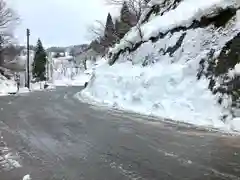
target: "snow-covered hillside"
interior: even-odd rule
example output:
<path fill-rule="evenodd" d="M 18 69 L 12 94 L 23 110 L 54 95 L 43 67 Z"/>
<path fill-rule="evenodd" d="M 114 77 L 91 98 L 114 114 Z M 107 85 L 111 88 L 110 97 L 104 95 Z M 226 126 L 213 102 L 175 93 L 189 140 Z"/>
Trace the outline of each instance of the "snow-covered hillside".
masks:
<path fill-rule="evenodd" d="M 236 13 L 238 6 L 234 0 L 188 0 L 152 1 L 150 2 L 151 8 L 147 9 L 141 18 L 141 22 L 135 27 L 116 45 L 109 52 L 110 58 L 105 60 L 109 62 L 112 66 L 110 66 L 106 63 L 97 68 L 93 77 L 87 88 L 81 93 L 83 97 L 102 103 L 124 109 L 135 111 L 141 113 L 154 115 L 173 120 L 194 124 L 220 128 L 230 130 L 240 130 L 239 124 L 237 117 L 237 111 L 232 108 L 232 94 L 221 91 L 223 87 L 228 90 L 230 81 L 237 77 L 237 73 L 239 58 L 230 64 L 224 63 L 230 53 L 235 59 L 240 46 L 231 47 L 234 41 L 236 45 L 240 38 L 239 29 L 236 22 Z"/>

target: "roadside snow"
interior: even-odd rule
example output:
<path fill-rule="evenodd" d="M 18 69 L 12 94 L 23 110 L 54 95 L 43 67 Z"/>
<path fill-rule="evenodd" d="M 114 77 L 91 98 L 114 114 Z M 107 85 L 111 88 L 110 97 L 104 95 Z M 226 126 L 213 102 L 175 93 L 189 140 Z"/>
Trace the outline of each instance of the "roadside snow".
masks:
<path fill-rule="evenodd" d="M 17 86 L 15 81 L 11 80 L 9 80 L 3 76 L 0 75 L 0 96 L 5 96 L 14 93 L 27 93 L 29 92 L 28 88 L 24 87 L 20 87 L 19 92 L 17 92 Z M 44 90 L 44 86 L 45 82 L 40 82 L 36 83 L 32 83 L 30 89 L 32 91 L 37 91 Z M 56 87 L 52 84 L 48 83 L 48 85 L 49 85 L 47 89 L 52 89 Z"/>
<path fill-rule="evenodd" d="M 144 114 L 157 116 L 165 118 L 198 125 L 203 126 L 208 126 L 220 128 L 225 128 L 225 124 L 218 119 L 222 111 L 221 107 L 217 105 L 215 97 L 212 94 L 207 87 L 207 80 L 196 81 L 195 77 L 191 76 L 191 74 L 187 75 L 188 68 L 184 65 L 178 64 L 164 64 L 158 63 L 153 66 L 144 68 L 139 66 L 133 66 L 129 63 L 119 63 L 110 68 L 106 65 L 98 69 L 94 75 L 94 80 L 91 81 L 88 87 L 81 92 L 82 96 L 91 100 L 100 103 L 116 107 L 120 109 L 129 110 Z"/>
<path fill-rule="evenodd" d="M 31 179 L 30 175 L 25 175 L 23 178 L 23 180 L 31 180 Z"/>
<path fill-rule="evenodd" d="M 9 170 L 13 168 L 19 168 L 21 167 L 20 163 L 16 160 L 18 157 L 11 154 L 13 153 L 9 153 L 5 155 L 4 154 L 3 159 L 4 159 L 1 163 L 7 171 L 8 170 Z"/>
<path fill-rule="evenodd" d="M 40 91 L 44 90 L 44 88 L 45 82 L 36 82 L 38 83 L 34 83 L 30 84 L 30 92 L 31 91 Z M 29 89 L 26 87 L 21 87 L 18 93 L 28 93 L 29 91 Z M 54 89 L 55 87 L 56 86 L 52 84 L 47 82 L 46 84 L 48 84 L 47 90 L 48 89 Z M 16 87 L 15 87 L 16 89 L 18 88 Z"/>
<path fill-rule="evenodd" d="M 10 92 L 16 92 L 17 89 L 14 82 L 15 81 L 9 80 L 3 76 L 0 75 L 0 96 L 6 95 Z"/>
<path fill-rule="evenodd" d="M 129 53 L 122 53 L 114 65 L 110 66 L 106 63 L 96 68 L 90 81 L 88 86 L 81 93 L 83 99 L 117 108 L 155 116 L 162 118 L 196 125 L 222 129 L 227 131 L 240 130 L 240 125 L 237 121 L 232 121 L 228 107 L 228 101 L 224 99 L 224 106 L 219 105 L 217 101 L 220 94 L 213 95 L 208 88 L 209 80 L 203 77 L 197 81 L 197 74 L 199 71 L 199 62 L 203 59 L 208 59 L 208 55 L 210 51 L 214 50 L 216 56 L 221 50 L 227 41 L 233 38 L 240 30 L 235 28 L 235 22 L 231 21 L 224 28 L 216 29 L 212 26 L 205 28 L 190 29 L 173 33 L 168 33 L 164 38 L 160 39 L 155 43 L 149 41 L 142 44 L 136 51 Z M 185 37 L 178 48 L 173 48 L 178 43 L 181 36 Z M 229 117 L 224 121 L 221 120 L 226 114 Z M 147 62 L 147 66 L 142 66 Z"/>
<path fill-rule="evenodd" d="M 1 131 L 0 133 L 0 169 L 2 169 L 6 171 L 9 171 L 16 168 L 20 168 L 21 166 L 21 165 L 18 161 L 19 159 L 19 155 L 18 157 L 17 153 L 13 153 L 12 151 L 3 140 L 3 138 L 1 134 Z"/>

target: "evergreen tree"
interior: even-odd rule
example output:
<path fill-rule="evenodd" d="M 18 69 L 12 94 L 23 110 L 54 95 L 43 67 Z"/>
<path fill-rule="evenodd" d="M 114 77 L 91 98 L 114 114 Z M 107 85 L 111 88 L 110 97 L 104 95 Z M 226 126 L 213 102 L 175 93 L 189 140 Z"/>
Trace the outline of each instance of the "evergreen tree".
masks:
<path fill-rule="evenodd" d="M 115 41 L 120 41 L 118 40 L 122 37 L 120 37 L 121 29 L 121 25 L 119 20 L 116 20 L 115 23 L 115 35 L 119 38 Z"/>
<path fill-rule="evenodd" d="M 36 78 L 37 81 L 42 81 L 46 80 L 46 67 L 47 59 L 47 55 L 43 47 L 42 43 L 40 39 L 38 39 L 36 48 L 35 52 L 34 61 L 32 65 L 33 67 L 32 73 L 34 78 Z"/>
<path fill-rule="evenodd" d="M 107 19 L 105 27 L 104 36 L 104 46 L 107 47 L 108 47 L 114 44 L 115 42 L 115 27 L 110 13 L 108 13 Z"/>
<path fill-rule="evenodd" d="M 115 29 L 113 21 L 110 13 L 108 13 L 108 14 L 105 27 L 105 33 L 104 31 L 105 36 L 108 36 L 114 33 Z"/>
<path fill-rule="evenodd" d="M 124 1 L 121 9 L 120 16 L 121 21 L 128 24 L 129 25 L 131 25 L 131 17 L 132 15 L 129 9 L 128 5 L 126 1 Z"/>
<path fill-rule="evenodd" d="M 120 39 L 124 37 L 124 36 L 131 28 L 132 27 L 135 25 L 136 25 L 136 20 L 134 19 L 136 19 L 135 15 L 131 12 L 126 1 L 124 1 L 120 12 L 120 23 L 119 21 L 117 25 L 115 23 L 115 26 L 118 26 L 117 29 L 118 32 L 117 32 Z"/>

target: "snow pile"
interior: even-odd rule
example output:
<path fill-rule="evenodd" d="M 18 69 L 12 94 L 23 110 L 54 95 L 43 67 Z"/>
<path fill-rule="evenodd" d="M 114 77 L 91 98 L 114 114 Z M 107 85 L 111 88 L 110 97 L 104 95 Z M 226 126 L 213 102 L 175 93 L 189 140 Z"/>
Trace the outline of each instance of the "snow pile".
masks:
<path fill-rule="evenodd" d="M 54 89 L 55 87 L 56 86 L 52 84 L 44 81 L 41 82 L 31 83 L 30 86 L 30 91 L 40 91 L 45 90 L 44 85 L 46 84 L 49 86 L 45 89 Z M 20 88 L 18 93 L 28 93 L 29 91 L 29 89 L 26 87 L 22 87 Z"/>
<path fill-rule="evenodd" d="M 20 164 L 16 159 L 20 158 L 16 155 L 11 154 L 13 153 L 9 153 L 5 155 L 1 157 L 0 158 L 0 164 L 4 169 L 4 170 L 8 171 L 15 168 L 20 168 L 21 166 Z"/>
<path fill-rule="evenodd" d="M 11 80 L 9 80 L 5 77 L 0 75 L 0 96 L 4 96 L 15 93 L 28 93 L 29 91 L 29 89 L 26 87 L 20 87 L 19 92 L 17 92 L 17 85 L 15 81 Z M 39 82 L 35 83 L 31 83 L 30 85 L 30 91 L 37 91 L 44 90 L 44 86 L 45 82 Z M 56 87 L 53 84 L 47 83 L 49 86 L 48 85 L 47 89 L 52 89 Z"/>
<path fill-rule="evenodd" d="M 21 166 L 21 164 L 17 161 L 20 159 L 18 155 L 15 153 L 10 152 L 12 151 L 3 140 L 3 138 L 1 134 L 0 133 L 1 138 L 0 136 L 0 169 L 2 169 L 6 171 L 9 171 L 16 168 L 20 168 Z"/>
<path fill-rule="evenodd" d="M 30 175 L 25 175 L 22 180 L 31 180 L 31 179 Z"/>
<path fill-rule="evenodd" d="M 169 119 L 178 120 L 183 122 L 201 125 L 224 128 L 224 123 L 218 120 L 222 111 L 221 107 L 217 105 L 215 97 L 212 94 L 207 88 L 206 84 L 206 80 L 196 81 L 196 77 L 192 76 L 189 68 L 187 65 L 179 64 L 173 64 L 175 65 L 157 63 L 156 65 L 144 68 L 138 66 L 134 66 L 129 63 L 119 63 L 110 68 L 106 65 L 98 68 L 94 75 L 95 79 L 90 84 L 82 93 L 83 96 L 95 101 L 122 109 L 135 111 L 136 112 L 163 117 Z"/>
<path fill-rule="evenodd" d="M 190 26 L 193 20 L 199 20 L 203 15 L 207 15 L 217 9 L 227 7 L 233 1 L 223 0 L 203 0 L 199 1 L 193 0 L 184 0 L 175 9 L 165 13 L 163 16 L 156 16 L 142 26 L 144 40 L 138 48 L 130 52 L 123 51 L 119 56 L 115 64 L 112 67 L 105 63 L 98 67 L 96 69 L 87 88 L 81 92 L 83 99 L 89 100 L 123 109 L 183 122 L 198 125 L 224 129 L 227 130 L 240 130 L 240 123 L 231 120 L 231 114 L 228 108 L 230 102 L 225 98 L 221 106 L 218 102 L 220 94 L 213 94 L 209 88 L 209 79 L 202 77 L 197 80 L 198 74 L 201 70 L 200 65 L 203 59 L 208 60 L 211 53 L 213 57 L 217 57 L 225 44 L 240 32 L 236 25 L 235 16 L 231 18 L 221 27 L 216 27 L 213 23 L 208 25 L 196 27 L 182 28 L 167 32 L 179 26 Z M 111 54 L 117 53 L 122 49 L 127 47 L 131 48 L 131 44 L 126 41 L 139 42 L 140 40 L 133 28 L 124 38 L 124 39 L 111 50 Z M 156 36 L 159 32 L 166 33 L 155 42 L 148 41 L 149 37 Z M 239 71 L 239 65 L 236 65 L 235 71 Z"/>
<path fill-rule="evenodd" d="M 14 81 L 10 80 L 9 80 L 5 77 L 1 75 L 0 76 L 0 96 L 5 95 L 7 95 L 10 91 L 10 93 L 12 92 L 16 92 L 17 89 Z"/>

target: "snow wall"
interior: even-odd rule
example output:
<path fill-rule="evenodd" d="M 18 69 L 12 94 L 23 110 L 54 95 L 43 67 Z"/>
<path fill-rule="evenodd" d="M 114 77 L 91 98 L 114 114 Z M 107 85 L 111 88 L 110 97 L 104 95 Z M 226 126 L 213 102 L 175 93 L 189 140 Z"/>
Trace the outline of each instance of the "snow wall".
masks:
<path fill-rule="evenodd" d="M 233 113 L 231 107 L 231 96 L 217 92 L 213 93 L 213 89 L 221 85 L 221 76 L 216 76 L 207 74 L 210 62 L 215 62 L 228 42 L 235 37 L 240 38 L 239 28 L 237 28 L 236 13 L 238 6 L 235 1 L 227 0 L 203 0 L 199 1 L 193 0 L 184 0 L 180 1 L 172 0 L 170 1 L 150 1 L 152 8 L 146 10 L 141 19 L 141 29 L 144 36 L 139 37 L 137 27 L 135 27 L 117 44 L 110 51 L 111 58 L 102 59 L 102 61 L 108 61 L 111 66 L 106 63 L 96 68 L 95 72 L 87 88 L 81 92 L 82 96 L 99 103 L 123 109 L 183 122 L 198 125 L 224 129 L 227 130 L 240 130 L 238 118 Z M 151 11 L 159 2 L 166 3 L 160 12 Z M 209 87 L 213 78 L 215 83 L 212 89 Z M 227 72 L 232 77 L 236 71 L 231 73 Z M 221 103 L 218 101 L 221 97 Z"/>

